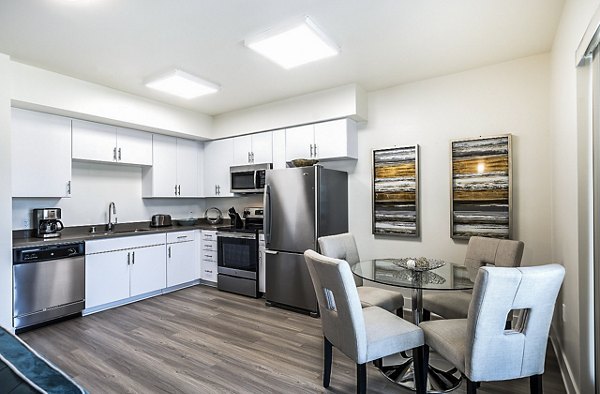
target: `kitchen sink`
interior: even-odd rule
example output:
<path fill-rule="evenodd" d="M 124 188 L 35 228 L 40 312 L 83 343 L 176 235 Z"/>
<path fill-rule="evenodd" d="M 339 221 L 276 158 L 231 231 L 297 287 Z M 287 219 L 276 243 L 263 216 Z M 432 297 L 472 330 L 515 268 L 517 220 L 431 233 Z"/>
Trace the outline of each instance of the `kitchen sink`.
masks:
<path fill-rule="evenodd" d="M 90 232 L 90 236 L 105 236 L 121 234 L 134 233 L 151 231 L 147 228 L 137 228 L 135 229 L 122 229 L 114 231 Z"/>

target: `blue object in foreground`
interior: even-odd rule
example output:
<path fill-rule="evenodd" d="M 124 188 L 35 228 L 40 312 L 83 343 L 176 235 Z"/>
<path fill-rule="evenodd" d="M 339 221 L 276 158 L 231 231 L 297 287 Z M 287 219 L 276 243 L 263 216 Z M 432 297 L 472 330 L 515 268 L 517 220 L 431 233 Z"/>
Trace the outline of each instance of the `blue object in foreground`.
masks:
<path fill-rule="evenodd" d="M 42 357 L 11 333 L 0 327 L 0 393 L 36 393 L 79 394 L 87 393 L 81 387 L 56 367 Z"/>

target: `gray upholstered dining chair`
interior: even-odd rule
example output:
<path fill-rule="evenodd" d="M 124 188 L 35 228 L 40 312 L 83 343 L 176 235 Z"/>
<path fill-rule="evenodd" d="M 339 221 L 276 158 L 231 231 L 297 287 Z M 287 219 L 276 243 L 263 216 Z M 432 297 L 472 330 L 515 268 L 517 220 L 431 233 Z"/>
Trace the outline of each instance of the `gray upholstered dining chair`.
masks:
<path fill-rule="evenodd" d="M 498 267 L 516 267 L 520 266 L 524 245 L 523 241 L 507 240 L 477 236 L 473 236 L 469 240 L 464 264 L 467 268 L 471 280 L 474 281 L 480 267 L 490 265 Z M 450 292 L 428 292 L 423 295 L 423 320 L 430 320 L 430 313 L 432 312 L 444 318 L 453 319 L 466 318 L 471 300 L 471 291 L 454 291 Z M 512 315 L 508 315 L 507 328 L 512 320 Z"/>
<path fill-rule="evenodd" d="M 424 331 L 426 345 L 432 347 L 467 377 L 467 393 L 476 394 L 477 382 L 498 381 L 529 377 L 531 393 L 542 393 L 542 377 L 549 331 L 555 302 L 565 274 L 564 266 L 556 264 L 538 266 L 514 268 L 481 267 L 476 280 L 467 319 L 453 319 L 422 322 L 420 326 Z M 513 310 L 520 310 L 515 328 L 507 330 L 504 325 L 507 314 Z M 424 366 L 428 359 L 427 352 L 423 360 Z"/>
<path fill-rule="evenodd" d="M 366 393 L 367 363 L 389 355 L 412 349 L 415 362 L 415 385 L 418 393 L 425 393 L 426 378 L 423 360 L 424 345 L 422 332 L 419 327 L 379 307 L 373 306 L 362 308 L 349 264 L 343 260 L 326 257 L 308 249 L 304 254 L 307 265 L 317 297 L 320 310 L 324 347 L 324 362 L 323 385 L 326 389 L 330 383 L 332 359 L 332 347 L 334 346 L 354 361 L 357 365 L 357 393 Z"/>
<path fill-rule="evenodd" d="M 392 312 L 396 312 L 398 316 L 403 317 L 404 296 L 400 292 L 367 286 L 363 286 L 363 282 L 360 277 L 353 275 L 362 307 L 377 306 Z M 320 237 L 318 241 L 321 253 L 328 257 L 345 260 L 351 265 L 360 261 L 359 255 L 354 236 L 350 233 L 344 233 L 333 235 Z"/>

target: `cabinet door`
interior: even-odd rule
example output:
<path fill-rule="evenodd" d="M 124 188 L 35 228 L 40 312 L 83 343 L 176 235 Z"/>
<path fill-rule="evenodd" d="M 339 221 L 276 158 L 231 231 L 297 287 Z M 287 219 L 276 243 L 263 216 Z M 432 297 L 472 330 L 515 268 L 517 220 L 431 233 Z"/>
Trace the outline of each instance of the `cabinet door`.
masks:
<path fill-rule="evenodd" d="M 178 197 L 198 197 L 198 172 L 199 168 L 198 161 L 198 142 L 191 140 L 177 138 L 177 163 L 176 167 L 177 173 L 177 185 L 178 189 L 177 194 Z"/>
<path fill-rule="evenodd" d="M 166 245 L 161 245 L 136 249 L 131 250 L 130 281 L 130 296 L 134 296 L 162 289 L 166 287 Z"/>
<path fill-rule="evenodd" d="M 247 135 L 233 138 L 233 165 L 244 165 L 252 163 L 250 155 L 252 151 L 252 142 L 253 136 Z"/>
<path fill-rule="evenodd" d="M 153 134 L 153 165 L 150 171 L 150 181 L 152 184 L 151 197 L 176 197 L 176 192 L 175 188 L 177 184 L 177 152 L 176 137 Z"/>
<path fill-rule="evenodd" d="M 96 123 L 77 120 L 72 120 L 72 159 L 106 162 L 116 162 L 117 154 L 116 131 L 116 127 Z"/>
<path fill-rule="evenodd" d="M 205 144 L 204 149 L 204 192 L 206 197 L 228 197 L 233 195 L 230 191 L 230 168 L 233 162 L 233 138 L 214 141 Z"/>
<path fill-rule="evenodd" d="M 199 276 L 196 269 L 196 247 L 195 242 L 191 241 L 186 242 L 182 242 L 167 245 L 167 287 L 173 286 L 198 279 Z"/>
<path fill-rule="evenodd" d="M 314 142 L 314 128 L 313 124 L 286 129 L 286 161 L 289 161 L 300 158 L 309 159 L 313 157 L 311 153 L 311 147 Z"/>
<path fill-rule="evenodd" d="M 85 289 L 86 299 L 85 304 L 86 308 L 90 308 L 116 301 L 124 299 L 129 297 L 129 273 L 128 256 L 130 251 L 124 250 L 88 255 L 86 255 L 85 260 L 86 271 L 85 274 Z"/>
<path fill-rule="evenodd" d="M 117 131 L 117 161 L 120 163 L 142 165 L 152 165 L 152 134 L 147 132 L 132 129 L 118 128 Z"/>
<path fill-rule="evenodd" d="M 13 109 L 11 122 L 12 134 L 11 138 L 12 197 L 70 197 L 71 169 L 71 120 L 63 117 L 17 109 Z M 44 147 L 39 147 L 42 141 Z"/>
<path fill-rule="evenodd" d="M 253 163 L 273 163 L 273 136 L 272 132 L 263 132 L 263 133 L 252 134 L 252 155 Z"/>
<path fill-rule="evenodd" d="M 320 159 L 339 158 L 357 158 L 357 149 L 356 130 L 354 121 L 347 119 L 341 119 L 333 121 L 314 124 L 314 139 L 316 148 L 316 157 Z"/>

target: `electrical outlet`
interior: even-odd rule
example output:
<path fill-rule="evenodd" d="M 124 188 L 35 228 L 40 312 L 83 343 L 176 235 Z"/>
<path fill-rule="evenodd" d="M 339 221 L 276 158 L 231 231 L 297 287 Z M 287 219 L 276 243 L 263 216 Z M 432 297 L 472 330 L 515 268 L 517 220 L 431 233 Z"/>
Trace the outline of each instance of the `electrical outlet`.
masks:
<path fill-rule="evenodd" d="M 23 222 L 23 229 L 29 229 L 30 227 L 30 220 L 28 219 L 24 219 Z"/>
<path fill-rule="evenodd" d="M 566 306 L 563 302 L 562 307 L 562 321 L 565 322 L 567 321 L 566 314 Z"/>

